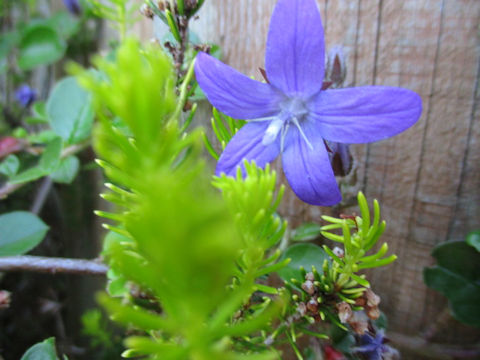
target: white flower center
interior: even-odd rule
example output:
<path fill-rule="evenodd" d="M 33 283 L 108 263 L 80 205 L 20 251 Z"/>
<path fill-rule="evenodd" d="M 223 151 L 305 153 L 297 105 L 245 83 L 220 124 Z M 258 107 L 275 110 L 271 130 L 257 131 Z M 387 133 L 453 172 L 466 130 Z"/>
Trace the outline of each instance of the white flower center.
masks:
<path fill-rule="evenodd" d="M 301 124 L 308 113 L 308 110 L 304 100 L 297 98 L 288 98 L 281 103 L 280 106 L 281 112 L 277 115 L 272 117 L 260 119 L 255 119 L 258 121 L 271 120 L 271 121 L 262 139 L 262 144 L 266 146 L 272 144 L 276 139 L 279 133 L 281 132 L 281 151 L 283 151 L 285 138 L 291 124 L 295 125 L 299 131 L 302 137 L 310 148 L 313 149 L 313 147 L 307 138 L 301 127 Z"/>

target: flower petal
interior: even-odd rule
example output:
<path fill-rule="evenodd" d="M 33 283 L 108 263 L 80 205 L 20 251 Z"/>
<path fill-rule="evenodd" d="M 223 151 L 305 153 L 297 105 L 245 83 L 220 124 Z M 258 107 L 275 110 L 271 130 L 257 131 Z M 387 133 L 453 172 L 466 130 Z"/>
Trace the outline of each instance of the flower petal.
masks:
<path fill-rule="evenodd" d="M 282 156 L 283 167 L 285 175 L 292 189 L 301 200 L 309 204 L 327 206 L 333 205 L 341 201 L 341 194 L 335 179 L 326 148 L 323 141 L 318 132 L 312 124 L 303 124 L 302 128 L 306 136 L 313 148 L 309 147 L 298 130 L 294 128 L 289 131 L 285 144 L 285 149 Z"/>
<path fill-rule="evenodd" d="M 346 143 L 364 143 L 382 140 L 397 134 L 412 126 L 420 117 L 422 110 L 422 104 L 420 96 L 411 90 L 393 87 L 375 86 L 360 87 L 322 91 L 310 102 L 310 117 L 317 122 L 322 137 L 330 141 Z"/>
<path fill-rule="evenodd" d="M 324 33 L 320 15 L 315 0 L 279 0 L 275 8 L 271 19 L 266 48 L 266 70 L 270 83 L 280 89 L 285 93 L 291 96 L 298 95 L 303 95 L 305 99 L 314 94 L 321 89 L 324 76 L 325 57 L 324 42 Z"/>
<path fill-rule="evenodd" d="M 231 140 L 227 145 L 217 164 L 216 171 L 217 176 L 223 173 L 229 176 L 235 176 L 237 167 L 242 166 L 245 159 L 249 161 L 254 160 L 258 166 L 263 168 L 266 164 L 272 161 L 278 156 L 280 147 L 278 137 L 276 141 L 266 146 L 262 144 L 262 139 L 270 123 L 267 121 L 263 122 L 250 122 L 244 125 Z"/>
<path fill-rule="evenodd" d="M 238 119 L 250 119 L 259 118 L 275 114 L 279 111 L 279 105 L 282 95 L 271 86 L 251 79 L 219 61 L 211 56 L 204 53 L 199 53 L 196 58 L 195 69 L 196 78 L 201 88 L 207 97 L 211 104 L 224 113 Z"/>

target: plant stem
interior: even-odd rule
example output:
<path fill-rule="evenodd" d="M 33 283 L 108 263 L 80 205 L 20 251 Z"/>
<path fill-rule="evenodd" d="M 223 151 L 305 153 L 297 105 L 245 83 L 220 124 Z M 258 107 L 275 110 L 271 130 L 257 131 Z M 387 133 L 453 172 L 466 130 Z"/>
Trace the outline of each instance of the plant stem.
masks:
<path fill-rule="evenodd" d="M 24 255 L 26 256 L 20 256 L 0 257 L 0 271 L 15 271 L 38 272 L 53 274 L 59 273 L 85 275 L 105 275 L 108 269 L 106 265 L 96 260 L 75 259 L 33 256 Z"/>
<path fill-rule="evenodd" d="M 62 150 L 60 158 L 63 159 L 69 156 L 77 153 L 81 151 L 90 145 L 88 141 L 81 143 L 72 145 Z M 21 183 L 11 184 L 8 183 L 1 187 L 0 188 L 0 200 L 7 198 L 10 194 L 29 183 L 30 182 Z"/>

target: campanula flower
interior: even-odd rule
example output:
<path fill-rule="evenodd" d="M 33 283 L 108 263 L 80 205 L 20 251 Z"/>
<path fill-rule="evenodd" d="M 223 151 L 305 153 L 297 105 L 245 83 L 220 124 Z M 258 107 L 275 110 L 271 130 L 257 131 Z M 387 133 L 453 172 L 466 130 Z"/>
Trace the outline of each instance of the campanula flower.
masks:
<path fill-rule="evenodd" d="M 80 0 L 63 0 L 63 2 L 65 6 L 68 10 L 71 13 L 75 15 L 80 15 L 81 13 L 81 7 L 79 1 Z"/>
<path fill-rule="evenodd" d="M 36 99 L 37 95 L 36 91 L 29 86 L 27 85 L 21 85 L 15 92 L 15 97 L 18 102 L 24 107 L 27 107 L 31 105 Z"/>
<path fill-rule="evenodd" d="M 197 81 L 211 103 L 217 108 L 231 117 L 248 120 L 227 145 L 217 164 L 216 173 L 234 176 L 238 166 L 242 166 L 244 160 L 254 160 L 261 168 L 281 154 L 284 173 L 292 189 L 301 200 L 314 205 L 334 205 L 342 199 L 331 165 L 325 141 L 348 144 L 372 142 L 388 138 L 407 129 L 417 121 L 421 113 L 421 99 L 417 94 L 407 89 L 379 86 L 369 86 L 353 88 L 322 90 L 325 68 L 325 50 L 323 26 L 315 0 L 279 0 L 274 9 L 267 38 L 265 64 L 268 83 L 257 82 L 204 53 L 197 55 L 195 70 Z"/>
<path fill-rule="evenodd" d="M 379 330 L 374 337 L 368 333 L 366 333 L 360 337 L 359 341 L 360 345 L 353 348 L 352 351 L 355 353 L 359 353 L 363 355 L 366 359 L 371 360 L 381 360 L 385 358 L 395 358 L 397 351 L 389 346 L 385 344 L 386 339 L 385 339 L 383 330 Z"/>

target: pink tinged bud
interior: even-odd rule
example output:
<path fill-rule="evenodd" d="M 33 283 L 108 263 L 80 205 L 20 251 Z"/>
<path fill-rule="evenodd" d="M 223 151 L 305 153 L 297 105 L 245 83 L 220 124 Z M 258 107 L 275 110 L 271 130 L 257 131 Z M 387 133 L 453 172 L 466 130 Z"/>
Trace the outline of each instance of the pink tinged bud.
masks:
<path fill-rule="evenodd" d="M 367 305 L 371 307 L 374 307 L 378 306 L 381 300 L 379 296 L 374 293 L 370 288 L 368 288 L 365 293 L 365 296 L 367 300 Z"/>
<path fill-rule="evenodd" d="M 344 250 L 338 247 L 334 247 L 334 249 L 332 251 L 337 257 L 342 258 L 344 257 Z"/>
<path fill-rule="evenodd" d="M 1 290 L 0 293 L 0 309 L 5 309 L 9 307 L 11 300 L 11 293 L 5 290 Z"/>
<path fill-rule="evenodd" d="M 313 272 L 310 272 L 305 275 L 305 280 L 312 281 L 313 283 L 314 279 L 314 275 Z"/>
<path fill-rule="evenodd" d="M 368 322 L 369 320 L 366 314 L 362 311 L 355 311 L 351 317 L 347 321 L 350 326 L 355 333 L 358 334 L 363 335 L 368 329 Z"/>

